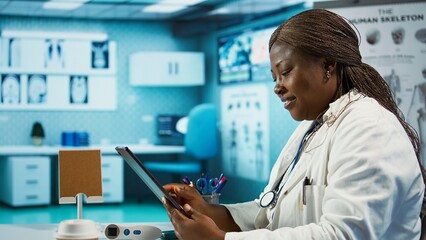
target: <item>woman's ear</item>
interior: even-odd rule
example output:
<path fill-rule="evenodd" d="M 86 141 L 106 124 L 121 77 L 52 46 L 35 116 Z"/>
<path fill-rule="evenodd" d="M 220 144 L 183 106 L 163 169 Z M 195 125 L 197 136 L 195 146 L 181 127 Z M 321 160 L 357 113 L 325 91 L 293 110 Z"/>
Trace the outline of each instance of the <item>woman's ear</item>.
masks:
<path fill-rule="evenodd" d="M 332 75 L 334 70 L 335 70 L 336 66 L 337 65 L 335 61 L 331 61 L 327 59 L 323 58 L 322 60 L 323 60 L 324 73 L 324 77 L 323 78 L 324 82 L 328 82 Z"/>
<path fill-rule="evenodd" d="M 329 71 L 331 74 L 335 69 L 337 64 L 336 61 L 328 60 L 329 59 L 324 59 L 324 69 L 325 71 Z"/>

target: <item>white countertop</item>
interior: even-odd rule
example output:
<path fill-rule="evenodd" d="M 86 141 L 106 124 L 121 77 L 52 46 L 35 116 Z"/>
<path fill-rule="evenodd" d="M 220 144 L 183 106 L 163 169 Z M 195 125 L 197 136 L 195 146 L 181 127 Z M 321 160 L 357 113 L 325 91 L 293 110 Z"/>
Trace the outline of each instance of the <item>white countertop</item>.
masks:
<path fill-rule="evenodd" d="M 66 149 L 77 149 L 100 149 L 102 154 L 117 154 L 115 147 L 119 145 L 120 146 L 127 146 L 136 154 L 180 154 L 185 152 L 184 146 L 153 145 L 121 144 L 117 145 L 93 145 L 82 147 L 68 147 L 59 145 L 55 146 L 43 146 L 21 145 L 8 145 L 0 146 L 0 156 L 11 156 L 34 155 L 57 155 L 59 150 Z"/>

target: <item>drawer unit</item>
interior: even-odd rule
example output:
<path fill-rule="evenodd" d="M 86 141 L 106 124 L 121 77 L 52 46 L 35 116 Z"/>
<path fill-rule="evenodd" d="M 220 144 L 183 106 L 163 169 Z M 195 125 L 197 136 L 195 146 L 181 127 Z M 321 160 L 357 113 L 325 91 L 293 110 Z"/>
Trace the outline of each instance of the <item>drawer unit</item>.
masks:
<path fill-rule="evenodd" d="M 0 190 L 0 200 L 5 203 L 12 206 L 48 205 L 51 201 L 51 165 L 49 157 L 33 156 L 11 156 L 9 157 L 0 159 L 1 182 L 2 186 Z"/>
<path fill-rule="evenodd" d="M 102 180 L 103 198 L 105 203 L 114 203 L 123 202 L 124 198 L 123 175 L 123 159 L 119 156 L 110 156 L 102 155 Z"/>

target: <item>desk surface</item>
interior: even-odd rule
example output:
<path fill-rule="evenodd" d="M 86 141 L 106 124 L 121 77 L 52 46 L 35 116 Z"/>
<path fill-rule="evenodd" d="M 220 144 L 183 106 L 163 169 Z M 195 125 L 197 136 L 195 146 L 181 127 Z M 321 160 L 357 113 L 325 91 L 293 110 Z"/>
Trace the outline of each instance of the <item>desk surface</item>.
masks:
<path fill-rule="evenodd" d="M 57 155 L 60 149 L 69 149 L 67 150 L 76 149 L 100 149 L 102 154 L 118 154 L 115 150 L 116 145 L 93 145 L 85 147 L 75 147 L 53 146 L 42 146 L 20 145 L 10 145 L 8 146 L 0 146 L 0 156 L 5 156 L 40 155 Z M 120 146 L 127 146 L 136 154 L 178 154 L 186 152 L 184 146 L 177 146 L 155 145 L 150 145 L 120 144 Z"/>
<path fill-rule="evenodd" d="M 9 240 L 29 240 L 27 239 L 36 240 L 46 240 L 55 239 L 54 235 L 57 229 L 58 224 L 25 224 L 21 225 L 9 224 L 0 224 L 0 232 L 1 234 L 0 239 Z M 162 231 L 174 229 L 170 222 L 147 222 L 145 223 L 122 223 L 124 224 L 117 223 L 113 223 L 116 224 L 125 226 L 140 225 L 145 225 L 154 226 L 160 228 Z M 100 230 L 99 240 L 107 240 L 103 232 L 103 231 L 108 224 L 99 223 L 98 225 Z"/>

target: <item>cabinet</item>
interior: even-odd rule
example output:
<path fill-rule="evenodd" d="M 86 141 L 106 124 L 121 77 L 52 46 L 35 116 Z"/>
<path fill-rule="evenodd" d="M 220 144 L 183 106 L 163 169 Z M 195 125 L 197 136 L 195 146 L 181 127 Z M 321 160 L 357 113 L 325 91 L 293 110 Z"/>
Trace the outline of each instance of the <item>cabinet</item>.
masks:
<path fill-rule="evenodd" d="M 50 159 L 49 157 L 33 156 L 11 156 L 0 160 L 0 177 L 3 187 L 0 191 L 0 200 L 5 203 L 12 206 L 48 205 L 51 201 L 50 197 L 51 195 L 51 172 Z"/>
<path fill-rule="evenodd" d="M 130 85 L 137 86 L 192 86 L 203 85 L 205 81 L 204 70 L 205 66 L 204 61 L 204 54 L 200 52 L 150 52 L 138 52 L 130 55 L 129 62 L 129 75 Z"/>
<path fill-rule="evenodd" d="M 102 181 L 103 199 L 105 203 L 114 203 L 123 202 L 124 198 L 123 175 L 123 159 L 119 156 L 108 156 L 102 155 Z"/>

